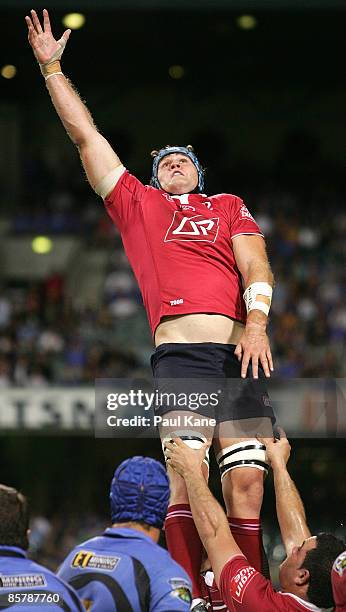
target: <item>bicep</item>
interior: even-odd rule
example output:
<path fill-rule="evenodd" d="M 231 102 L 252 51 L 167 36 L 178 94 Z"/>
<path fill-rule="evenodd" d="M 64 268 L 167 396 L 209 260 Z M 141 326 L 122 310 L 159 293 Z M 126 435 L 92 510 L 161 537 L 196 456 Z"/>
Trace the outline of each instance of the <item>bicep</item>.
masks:
<path fill-rule="evenodd" d="M 86 142 L 79 146 L 79 151 L 82 163 L 87 175 L 88 180 L 92 188 L 94 189 L 106 175 L 117 167 L 121 165 L 121 161 L 109 143 L 99 132 L 95 131 L 92 135 Z"/>
<path fill-rule="evenodd" d="M 235 260 L 238 268 L 242 276 L 245 277 L 252 264 L 261 265 L 269 265 L 268 258 L 266 252 L 265 242 L 262 236 L 258 235 L 247 235 L 245 234 L 236 236 L 232 239 L 232 243 Z"/>

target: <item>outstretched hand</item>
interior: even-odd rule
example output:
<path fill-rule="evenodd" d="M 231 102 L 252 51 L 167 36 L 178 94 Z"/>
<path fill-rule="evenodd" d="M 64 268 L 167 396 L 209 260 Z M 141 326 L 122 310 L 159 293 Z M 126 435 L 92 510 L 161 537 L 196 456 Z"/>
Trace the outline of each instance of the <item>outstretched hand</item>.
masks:
<path fill-rule="evenodd" d="M 257 437 L 260 442 L 266 446 L 266 456 L 271 465 L 272 469 L 275 470 L 276 468 L 285 467 L 289 459 L 290 455 L 291 447 L 288 441 L 285 433 L 282 428 L 278 427 L 278 431 L 280 435 L 280 439 L 275 439 L 269 440 L 266 438 L 265 440 L 258 436 Z"/>
<path fill-rule="evenodd" d="M 165 442 L 165 456 L 167 460 L 167 464 L 176 470 L 183 478 L 187 472 L 191 471 L 196 474 L 200 473 L 202 463 L 206 455 L 206 452 L 210 445 L 210 442 L 205 442 L 200 449 L 192 449 L 178 437 L 169 442 Z"/>
<path fill-rule="evenodd" d="M 43 30 L 40 21 L 35 10 L 31 10 L 31 16 L 24 17 L 28 27 L 28 39 L 37 60 L 40 64 L 47 64 L 59 59 L 61 57 L 72 30 L 66 29 L 59 41 L 55 39 L 52 33 L 48 11 L 44 8 L 43 13 Z"/>

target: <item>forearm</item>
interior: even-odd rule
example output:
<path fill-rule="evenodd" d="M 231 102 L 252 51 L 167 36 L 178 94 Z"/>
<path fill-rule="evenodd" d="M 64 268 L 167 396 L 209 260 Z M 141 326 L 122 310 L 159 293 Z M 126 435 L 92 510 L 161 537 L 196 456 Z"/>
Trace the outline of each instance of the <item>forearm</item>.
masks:
<path fill-rule="evenodd" d="M 121 174 L 116 171 L 121 162 L 106 139 L 98 132 L 90 113 L 74 88 L 61 71 L 60 59 L 72 30 L 66 30 L 60 39 L 56 40 L 52 33 L 48 11 L 43 9 L 43 29 L 35 10 L 31 10 L 30 15 L 24 18 L 28 27 L 28 39 L 39 65 L 54 106 L 68 134 L 77 147 L 90 184 L 98 194 L 105 198 L 113 189 Z"/>
<path fill-rule="evenodd" d="M 191 509 L 196 527 L 199 533 L 202 542 L 206 550 L 211 540 L 215 539 L 219 532 L 224 529 L 231 535 L 225 514 L 221 507 L 210 491 L 201 471 L 197 476 L 196 471 L 191 471 L 184 474 L 184 477 L 187 488 Z"/>
<path fill-rule="evenodd" d="M 288 555 L 294 546 L 299 546 L 307 538 L 311 535 L 307 524 L 304 506 L 299 493 L 284 464 L 278 467 L 273 466 L 275 492 L 276 498 L 276 508 L 281 534 Z"/>
<path fill-rule="evenodd" d="M 249 264 L 243 278 L 244 285 L 245 289 L 254 283 L 263 282 L 273 287 L 274 279 L 268 260 L 252 260 Z M 268 322 L 268 316 L 259 309 L 255 308 L 248 313 L 247 318 L 247 328 L 254 327 L 252 328 L 261 327 L 265 330 Z M 264 295 L 259 294 L 255 299 L 269 306 L 271 302 L 270 298 Z"/>
<path fill-rule="evenodd" d="M 255 282 L 264 282 L 268 283 L 272 288 L 274 284 L 274 279 L 273 274 L 271 270 L 270 265 L 267 259 L 259 260 L 253 259 L 248 265 L 243 275 L 243 280 L 245 289 Z"/>
<path fill-rule="evenodd" d="M 51 77 L 46 81 L 49 92 L 54 106 L 67 132 L 71 139 L 78 148 L 81 160 L 85 170 L 89 182 L 93 189 L 100 184 L 100 180 L 122 163 L 106 139 L 99 133 L 87 108 L 67 78 L 63 75 L 58 74 Z"/>
<path fill-rule="evenodd" d="M 71 140 L 79 147 L 83 145 L 87 140 L 88 136 L 92 131 L 94 134 L 97 130 L 90 113 L 78 94 L 68 79 L 64 75 L 56 74 L 45 81 L 53 104 Z"/>

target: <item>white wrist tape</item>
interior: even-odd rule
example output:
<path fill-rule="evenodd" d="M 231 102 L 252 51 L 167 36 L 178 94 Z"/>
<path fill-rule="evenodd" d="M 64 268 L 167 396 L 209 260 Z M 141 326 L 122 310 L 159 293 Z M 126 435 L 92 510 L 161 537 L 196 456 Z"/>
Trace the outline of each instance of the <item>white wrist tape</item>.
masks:
<path fill-rule="evenodd" d="M 265 313 L 268 317 L 272 296 L 272 287 L 268 283 L 264 282 L 255 282 L 250 285 L 245 291 L 243 295 L 244 300 L 246 305 L 247 313 L 254 309 L 258 309 Z M 263 296 L 268 297 L 270 301 L 269 305 L 264 302 L 256 299 L 259 295 Z"/>
<path fill-rule="evenodd" d="M 125 172 L 126 168 L 121 164 L 112 170 L 105 176 L 101 180 L 94 188 L 95 192 L 104 199 L 109 195 L 114 188 L 122 174 Z"/>
<path fill-rule="evenodd" d="M 40 68 L 41 66 L 43 67 L 54 62 L 55 61 L 60 60 L 66 46 L 66 40 L 62 36 L 57 42 L 59 46 L 58 48 L 48 61 L 43 64 L 40 64 Z M 41 70 L 42 72 L 42 67 Z"/>
<path fill-rule="evenodd" d="M 53 76 L 59 74 L 59 75 L 63 75 L 63 72 L 59 71 L 58 72 L 54 72 L 44 77 L 46 81 Z"/>

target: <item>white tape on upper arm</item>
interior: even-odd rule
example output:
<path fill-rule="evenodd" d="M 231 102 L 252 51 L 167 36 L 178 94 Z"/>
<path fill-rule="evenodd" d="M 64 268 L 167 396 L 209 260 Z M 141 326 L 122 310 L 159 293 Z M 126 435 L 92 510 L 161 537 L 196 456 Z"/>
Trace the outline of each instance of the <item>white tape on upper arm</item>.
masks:
<path fill-rule="evenodd" d="M 104 199 L 109 195 L 116 185 L 118 181 L 125 171 L 127 169 L 121 164 L 112 170 L 105 176 L 104 176 L 94 188 L 95 192 Z"/>

